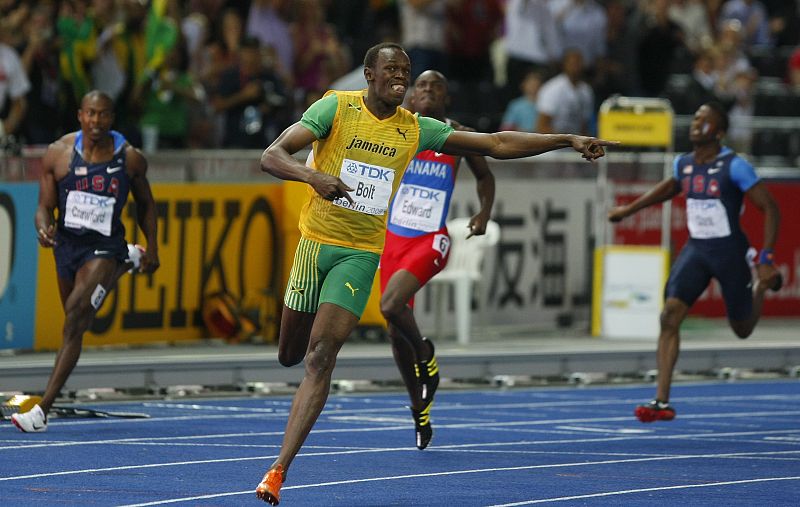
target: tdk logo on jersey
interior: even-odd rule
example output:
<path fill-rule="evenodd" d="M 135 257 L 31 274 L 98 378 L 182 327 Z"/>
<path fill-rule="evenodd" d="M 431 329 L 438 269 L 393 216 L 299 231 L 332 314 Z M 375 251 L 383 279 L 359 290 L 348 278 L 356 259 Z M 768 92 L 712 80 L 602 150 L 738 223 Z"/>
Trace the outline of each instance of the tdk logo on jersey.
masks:
<path fill-rule="evenodd" d="M 445 192 L 434 190 L 429 188 L 417 187 L 408 185 L 404 185 L 402 190 L 402 194 L 423 199 L 433 201 L 440 202 L 440 197 Z"/>
<path fill-rule="evenodd" d="M 719 204 L 719 201 L 715 199 L 693 199 L 691 203 L 687 202 L 687 206 L 695 210 L 699 210 L 703 211 L 717 208 Z"/>
<path fill-rule="evenodd" d="M 378 180 L 389 182 L 392 182 L 394 178 L 394 170 L 353 161 L 348 161 L 346 164 L 345 169 L 348 173 L 361 176 L 369 179 Z"/>
<path fill-rule="evenodd" d="M 407 174 L 415 174 L 423 176 L 430 176 L 443 179 L 448 177 L 448 167 L 446 164 L 438 162 L 413 159 L 406 171 Z"/>
<path fill-rule="evenodd" d="M 71 199 L 77 204 L 82 204 L 89 205 L 97 207 L 107 207 L 109 204 L 109 199 L 115 199 L 112 197 L 108 197 L 100 196 L 83 192 L 81 192 L 72 196 Z"/>

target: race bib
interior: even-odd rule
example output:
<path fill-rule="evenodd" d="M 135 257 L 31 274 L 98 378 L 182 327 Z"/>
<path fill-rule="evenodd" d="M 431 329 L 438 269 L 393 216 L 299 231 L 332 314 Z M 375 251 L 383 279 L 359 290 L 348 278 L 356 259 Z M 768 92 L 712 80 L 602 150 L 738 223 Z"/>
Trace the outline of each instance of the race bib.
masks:
<path fill-rule="evenodd" d="M 731 234 L 731 229 L 725 207 L 719 199 L 696 199 L 688 198 L 686 203 L 687 219 L 687 224 L 691 237 L 697 239 L 705 239 L 726 237 Z"/>
<path fill-rule="evenodd" d="M 442 257 L 446 257 L 448 253 L 450 247 L 451 241 L 448 235 L 442 234 L 436 234 L 433 239 L 432 248 L 436 251 L 440 253 Z"/>
<path fill-rule="evenodd" d="M 64 224 L 67 228 L 79 230 L 88 229 L 96 231 L 106 236 L 110 236 L 112 221 L 116 199 L 112 197 L 100 196 L 90 193 L 75 190 L 70 192 L 67 197 L 64 220 Z"/>
<path fill-rule="evenodd" d="M 445 210 L 446 191 L 411 184 L 401 183 L 392 205 L 391 224 L 424 232 L 433 232 L 440 229 Z"/>
<path fill-rule="evenodd" d="M 339 177 L 345 184 L 355 190 L 348 192 L 353 201 L 352 205 L 346 198 L 340 198 L 333 201 L 334 205 L 370 215 L 382 215 L 387 212 L 395 174 L 393 169 L 386 168 L 344 158 Z"/>

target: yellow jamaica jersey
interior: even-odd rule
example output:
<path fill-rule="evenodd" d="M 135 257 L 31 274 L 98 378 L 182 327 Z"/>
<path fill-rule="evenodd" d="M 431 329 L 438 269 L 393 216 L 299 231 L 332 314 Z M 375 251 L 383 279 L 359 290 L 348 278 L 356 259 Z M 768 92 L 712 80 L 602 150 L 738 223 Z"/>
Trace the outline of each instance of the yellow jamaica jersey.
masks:
<path fill-rule="evenodd" d="M 302 125 L 312 131 L 317 139 L 313 144 L 313 160 L 310 165 L 317 170 L 338 177 L 353 190 L 349 193 L 353 203 L 343 198 L 332 201 L 325 200 L 309 186 L 309 197 L 300 214 L 300 231 L 305 238 L 322 243 L 369 251 L 380 254 L 383 249 L 389 204 L 410 162 L 419 151 L 440 149 L 453 129 L 442 122 L 431 118 L 421 117 L 399 107 L 394 115 L 383 120 L 376 118 L 367 108 L 364 101 L 366 90 L 355 92 L 330 91 L 306 111 L 301 120 Z"/>

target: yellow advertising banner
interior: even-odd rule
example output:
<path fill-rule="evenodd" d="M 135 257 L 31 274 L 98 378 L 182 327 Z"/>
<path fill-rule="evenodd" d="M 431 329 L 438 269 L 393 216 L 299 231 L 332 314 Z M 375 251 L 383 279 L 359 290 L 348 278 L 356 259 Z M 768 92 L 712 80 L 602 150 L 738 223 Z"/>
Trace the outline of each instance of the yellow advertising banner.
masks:
<path fill-rule="evenodd" d="M 216 292 L 226 291 L 245 306 L 259 311 L 258 320 L 266 326 L 261 333 L 268 340 L 275 339 L 285 277 L 284 243 L 281 218 L 283 207 L 283 189 L 281 184 L 153 184 L 153 191 L 158 211 L 160 269 L 152 275 L 125 275 L 109 295 L 85 337 L 86 345 L 132 344 L 163 341 L 189 340 L 206 337 L 201 312 L 204 298 Z M 53 350 L 60 346 L 63 321 L 52 251 L 42 248 L 39 256 L 34 349 Z M 129 203 L 123 215 L 129 242 L 145 243 L 135 223 L 135 205 Z"/>
<path fill-rule="evenodd" d="M 644 111 L 640 112 L 629 110 L 611 110 L 601 112 L 599 119 L 598 134 L 601 138 L 617 141 L 630 146 L 669 147 L 672 143 L 672 113 L 668 111 Z"/>

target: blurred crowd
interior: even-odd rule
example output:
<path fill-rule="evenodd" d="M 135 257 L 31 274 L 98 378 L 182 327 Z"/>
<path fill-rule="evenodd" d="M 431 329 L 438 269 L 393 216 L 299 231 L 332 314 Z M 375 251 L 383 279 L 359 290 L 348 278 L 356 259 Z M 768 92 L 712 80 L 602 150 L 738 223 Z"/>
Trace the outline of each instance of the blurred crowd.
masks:
<path fill-rule="evenodd" d="M 412 78 L 425 69 L 440 69 L 451 81 L 454 112 L 480 130 L 566 131 L 592 133 L 599 103 L 614 94 L 673 98 L 677 112 L 689 114 L 702 102 L 716 98 L 729 108 L 732 118 L 731 141 L 748 151 L 753 136 L 746 123 L 736 119 L 753 117 L 757 83 L 767 78 L 779 95 L 800 95 L 800 0 L 118 0 L 0 0 L 0 145 L 45 144 L 78 127 L 76 113 L 79 100 L 90 89 L 100 89 L 116 100 L 116 126 L 134 145 L 146 148 L 263 148 L 329 88 L 354 89 L 364 86 L 361 61 L 367 48 L 380 41 L 400 41 L 412 59 Z"/>

